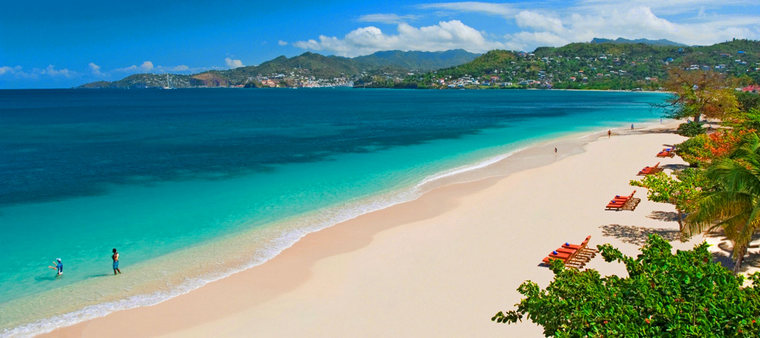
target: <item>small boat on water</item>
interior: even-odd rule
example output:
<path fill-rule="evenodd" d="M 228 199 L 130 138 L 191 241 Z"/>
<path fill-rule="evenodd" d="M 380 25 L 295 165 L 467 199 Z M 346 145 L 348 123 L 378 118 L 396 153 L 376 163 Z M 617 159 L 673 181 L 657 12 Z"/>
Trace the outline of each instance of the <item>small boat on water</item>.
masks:
<path fill-rule="evenodd" d="M 166 74 L 167 82 L 166 86 L 162 87 L 162 89 L 167 90 L 172 89 L 176 89 L 171 86 L 169 74 Z"/>

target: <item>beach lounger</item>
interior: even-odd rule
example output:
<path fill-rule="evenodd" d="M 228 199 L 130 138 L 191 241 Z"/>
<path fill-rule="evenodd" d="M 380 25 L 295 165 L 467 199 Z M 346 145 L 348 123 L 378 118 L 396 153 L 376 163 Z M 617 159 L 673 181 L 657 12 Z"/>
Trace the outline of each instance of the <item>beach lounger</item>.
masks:
<path fill-rule="evenodd" d="M 665 148 L 657 154 L 657 157 L 672 157 L 676 154 L 673 153 L 674 149 L 672 148 Z"/>
<path fill-rule="evenodd" d="M 582 257 L 578 255 L 569 254 L 562 254 L 558 253 L 557 255 L 551 254 L 543 259 L 542 262 L 547 265 L 549 265 L 551 260 L 557 259 L 562 261 L 568 267 L 577 268 L 581 268 L 588 262 L 589 258 L 587 257 Z"/>
<path fill-rule="evenodd" d="M 581 268 L 591 259 L 595 256 L 596 250 L 586 248 L 591 237 L 589 236 L 579 245 L 572 245 L 568 243 L 563 244 L 561 247 L 549 253 L 550 254 L 541 261 L 547 265 L 549 265 L 551 260 L 557 259 L 563 261 L 567 267 Z"/>
<path fill-rule="evenodd" d="M 605 208 L 607 210 L 617 210 L 622 209 L 625 204 L 624 202 L 622 203 L 617 203 L 611 202 L 607 204 Z"/>
<path fill-rule="evenodd" d="M 638 175 L 647 175 L 655 173 L 661 171 L 661 168 L 659 168 L 660 161 L 655 166 L 651 167 L 648 166 L 639 171 Z"/>
<path fill-rule="evenodd" d="M 587 245 L 591 238 L 590 234 L 580 245 L 571 244 L 567 243 L 563 244 L 563 247 L 571 248 L 572 249 L 576 249 L 576 250 L 584 247 Z"/>
<path fill-rule="evenodd" d="M 605 208 L 607 210 L 620 210 L 631 200 L 632 200 L 636 190 L 635 190 L 628 196 L 621 196 L 617 195 L 609 202 Z"/>
<path fill-rule="evenodd" d="M 585 255 L 593 257 L 598 251 L 597 249 L 591 248 L 588 247 L 588 244 L 592 236 L 588 236 L 580 245 L 565 243 L 564 243 L 562 247 L 565 248 L 569 249 L 578 250 L 578 254 L 581 255 Z"/>

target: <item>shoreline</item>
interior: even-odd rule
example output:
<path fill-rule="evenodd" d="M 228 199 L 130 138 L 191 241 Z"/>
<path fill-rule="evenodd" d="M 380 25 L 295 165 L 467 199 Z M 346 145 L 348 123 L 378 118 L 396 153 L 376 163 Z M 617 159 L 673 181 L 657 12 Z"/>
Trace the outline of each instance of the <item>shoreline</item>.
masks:
<path fill-rule="evenodd" d="M 502 165 L 497 171 L 508 170 L 506 174 L 488 177 L 478 180 L 446 184 L 435 188 L 416 199 L 365 214 L 325 229 L 310 233 L 272 259 L 260 265 L 242 271 L 207 284 L 187 294 L 172 298 L 153 306 L 141 307 L 129 310 L 115 312 L 105 316 L 74 325 L 71 330 L 78 330 L 74 327 L 88 326 L 88 323 L 101 321 L 115 314 L 126 313 L 134 311 L 139 312 L 143 309 L 157 307 L 181 298 L 190 296 L 214 284 L 223 284 L 227 280 L 243 274 L 250 274 L 255 270 L 270 270 L 265 267 L 281 260 L 280 255 L 292 256 L 301 251 L 301 247 L 317 246 L 312 238 L 321 238 L 316 242 L 329 241 L 335 231 L 346 232 L 351 223 L 355 225 L 353 231 L 359 228 L 365 218 L 373 218 L 379 214 L 389 218 L 403 210 L 410 208 L 409 204 L 424 204 L 427 194 L 444 194 L 451 189 L 459 191 L 456 195 L 474 193 L 494 185 L 498 182 L 516 174 L 545 166 L 583 152 L 588 143 L 601 138 L 602 131 L 597 129 L 593 132 L 578 132 L 539 142 L 515 153 L 507 158 L 487 167 L 492 170 L 494 166 Z M 447 211 L 446 207 L 428 209 L 428 212 L 416 215 L 402 223 L 406 224 L 420 218 L 429 218 Z M 362 241 L 351 240 L 352 245 L 346 244 L 343 250 L 319 257 L 325 258 L 340 254 L 344 251 L 351 252 L 362 247 L 362 243 L 366 243 L 366 239 Z M 546 154 L 555 144 L 560 145 L 563 150 L 562 155 L 556 158 L 550 155 L 543 158 L 545 162 L 537 161 L 537 154 Z M 652 121 L 647 129 L 640 128 L 633 132 L 637 134 L 659 128 L 659 124 Z M 631 133 L 625 128 L 616 128 L 616 138 Z M 383 226 L 375 228 L 371 232 L 378 233 L 390 230 Z M 284 284 L 291 285 L 293 280 L 303 280 L 303 278 L 289 278 Z M 65 328 L 53 332 L 54 337 L 69 329 Z M 526 159 L 533 164 L 520 168 Z M 315 264 L 320 260 L 315 258 L 306 267 Z M 514 166 L 503 165 L 508 162 Z M 565 153 L 567 147 L 572 150 Z M 288 290 L 278 290 L 283 293 Z M 562 145 L 574 145 L 566 147 Z M 342 230 L 330 230 L 336 228 Z M 585 138 L 589 140 L 580 140 Z"/>
<path fill-rule="evenodd" d="M 5 334 L 24 334 L 49 332 L 63 324 L 72 325 L 104 317 L 112 313 L 153 306 L 187 294 L 204 286 L 265 264 L 298 243 L 306 236 L 352 220 L 367 214 L 377 212 L 403 204 L 413 202 L 431 191 L 453 184 L 459 184 L 491 179 L 499 179 L 517 172 L 540 166 L 582 152 L 582 145 L 603 134 L 607 127 L 591 127 L 581 131 L 562 132 L 551 136 L 527 141 L 522 146 L 518 143 L 515 149 L 502 154 L 484 158 L 473 163 L 453 168 L 426 177 L 412 187 L 414 191 L 400 190 L 394 191 L 393 195 L 407 193 L 412 199 L 397 201 L 380 207 L 368 207 L 356 215 L 326 223 L 304 232 L 292 233 L 291 244 L 275 249 L 266 249 L 272 255 L 251 262 L 236 261 L 226 269 L 201 274 L 175 285 L 168 290 L 162 289 L 154 292 L 140 293 L 122 299 L 89 305 L 80 310 L 42 319 L 5 330 Z M 211 242 L 181 250 L 171 255 L 156 257 L 159 261 L 185 256 L 225 244 L 244 242 L 247 239 L 238 239 L 228 243 L 230 236 L 225 236 Z M 537 162 L 536 153 L 550 153 L 553 146 L 559 146 L 562 150 L 559 156 L 545 156 Z M 640 125 L 657 125 L 656 119 L 646 122 L 636 122 Z M 627 128 L 619 127 L 617 134 L 625 134 L 629 132 Z M 253 231 L 247 231 L 240 236 L 250 235 Z"/>

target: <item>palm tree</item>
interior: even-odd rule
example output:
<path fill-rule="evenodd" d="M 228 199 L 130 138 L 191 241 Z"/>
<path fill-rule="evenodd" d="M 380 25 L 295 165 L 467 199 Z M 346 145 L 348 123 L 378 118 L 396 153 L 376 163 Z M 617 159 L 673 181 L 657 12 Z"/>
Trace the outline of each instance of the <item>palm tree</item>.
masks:
<path fill-rule="evenodd" d="M 722 228 L 727 238 L 733 242 L 733 248 L 732 257 L 735 261 L 734 272 L 738 272 L 752 237 L 756 230 L 760 229 L 760 138 L 753 133 L 730 157 L 714 162 L 707 170 L 706 176 L 717 185 L 715 190 L 705 193 L 696 203 L 695 210 L 686 219 L 687 227 L 683 230 L 688 234 L 692 234 Z"/>

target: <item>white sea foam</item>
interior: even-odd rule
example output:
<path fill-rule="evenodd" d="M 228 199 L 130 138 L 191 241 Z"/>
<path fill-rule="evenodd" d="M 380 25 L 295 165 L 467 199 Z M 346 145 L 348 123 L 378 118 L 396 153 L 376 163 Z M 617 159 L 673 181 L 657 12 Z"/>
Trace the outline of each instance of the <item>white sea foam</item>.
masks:
<path fill-rule="evenodd" d="M 424 186 L 436 181 L 468 172 L 480 169 L 493 165 L 506 159 L 518 152 L 528 148 L 524 147 L 506 153 L 490 157 L 473 164 L 458 167 L 435 174 L 427 177 L 418 183 L 415 187 L 418 191 L 424 187 Z"/>

